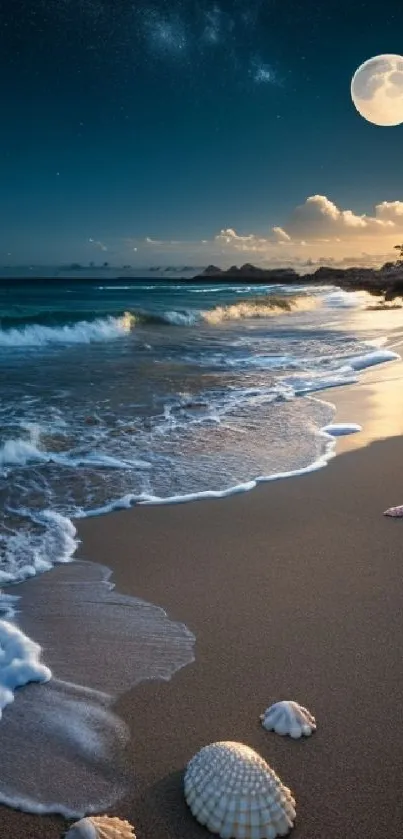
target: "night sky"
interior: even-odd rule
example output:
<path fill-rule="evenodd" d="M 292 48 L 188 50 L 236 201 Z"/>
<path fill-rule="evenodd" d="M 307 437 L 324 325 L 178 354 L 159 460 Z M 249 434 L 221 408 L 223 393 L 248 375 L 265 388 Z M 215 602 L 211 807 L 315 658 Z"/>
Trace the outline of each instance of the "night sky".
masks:
<path fill-rule="evenodd" d="M 354 2 L 349 0 L 170 0 L 2 0 L 0 7 L 1 124 L 0 139 L 0 264 L 46 264 L 77 260 L 139 265 L 229 263 L 246 261 L 265 262 L 299 259 L 304 248 L 308 258 L 387 253 L 403 225 L 403 126 L 381 128 L 366 121 L 356 112 L 350 97 L 350 79 L 359 65 L 374 54 L 403 52 L 403 4 L 396 0 Z M 357 239 L 343 214 L 345 210 L 368 219 Z"/>

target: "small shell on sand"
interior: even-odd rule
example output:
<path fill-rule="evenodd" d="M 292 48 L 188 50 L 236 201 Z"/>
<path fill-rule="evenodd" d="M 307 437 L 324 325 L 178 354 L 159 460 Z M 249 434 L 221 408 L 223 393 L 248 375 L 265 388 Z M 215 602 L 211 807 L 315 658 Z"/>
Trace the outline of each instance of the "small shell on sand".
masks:
<path fill-rule="evenodd" d="M 243 744 L 234 742 L 217 742 L 203 748 L 189 761 L 185 774 L 184 785 L 185 799 L 194 817 L 211 832 L 219 835 L 224 839 L 274 839 L 278 836 L 286 836 L 293 826 L 295 817 L 295 801 L 289 789 L 285 787 L 272 769 L 254 750 Z"/>
<path fill-rule="evenodd" d="M 403 517 L 403 505 L 398 506 L 392 507 L 387 509 L 384 513 L 385 516 L 396 517 Z"/>
<path fill-rule="evenodd" d="M 274 704 L 267 709 L 260 717 L 263 727 L 270 731 L 274 731 L 280 735 L 288 735 L 295 739 L 299 739 L 302 735 L 309 736 L 316 730 L 316 722 L 314 716 L 305 708 L 294 701 L 290 700 L 286 700 Z"/>
<path fill-rule="evenodd" d="M 66 834 L 66 839 L 136 839 L 133 828 L 128 822 L 115 817 L 101 816 L 92 816 L 84 818 L 72 825 Z"/>

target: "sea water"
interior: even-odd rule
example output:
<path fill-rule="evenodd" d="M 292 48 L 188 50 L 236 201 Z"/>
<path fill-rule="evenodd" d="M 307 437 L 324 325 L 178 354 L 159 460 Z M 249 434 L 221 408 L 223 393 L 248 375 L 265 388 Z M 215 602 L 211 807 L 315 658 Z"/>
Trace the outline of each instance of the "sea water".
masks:
<path fill-rule="evenodd" d="M 348 317 L 352 308 L 366 305 L 366 295 L 319 288 L 313 293 L 305 288 L 187 284 L 146 280 L 103 281 L 82 278 L 80 282 L 67 280 L 0 284 L 0 583 L 3 587 L 0 674 L 0 707 L 4 708 L 0 731 L 1 752 L 19 751 L 35 737 L 46 750 L 46 763 L 54 769 L 36 785 L 30 748 L 22 761 L 10 761 L 0 787 L 0 800 L 28 810 L 80 814 L 100 807 L 117 797 L 121 780 L 110 786 L 110 776 L 126 736 L 112 709 L 113 696 L 147 678 L 167 678 L 193 660 L 194 638 L 189 628 L 170 620 L 157 606 L 111 593 L 107 570 L 95 565 L 74 563 L 58 588 L 51 575 L 36 580 L 32 597 L 13 602 L 5 585 L 33 577 L 73 558 L 77 545 L 74 518 L 106 514 L 111 510 L 135 505 L 181 502 L 251 490 L 259 482 L 301 474 L 323 466 L 333 454 L 336 435 L 360 431 L 356 425 L 334 426 L 334 409 L 325 391 L 337 385 L 355 383 L 366 367 L 397 358 L 394 352 L 373 346 L 382 343 L 372 329 L 356 335 Z M 120 650 L 122 666 L 90 677 L 80 639 L 90 627 L 98 627 L 107 614 L 99 643 L 107 647 L 109 633 Z M 76 621 L 67 641 L 57 630 L 60 614 L 67 621 L 70 608 Z M 291 313 L 267 304 L 274 294 L 293 300 Z M 12 704 L 15 687 L 33 680 L 47 683 L 24 688 Z M 69 735 L 74 742 L 74 772 L 65 745 Z M 42 663 L 36 641 L 48 651 Z M 70 780 L 59 788 L 64 772 Z M 50 636 L 41 637 L 46 625 Z"/>

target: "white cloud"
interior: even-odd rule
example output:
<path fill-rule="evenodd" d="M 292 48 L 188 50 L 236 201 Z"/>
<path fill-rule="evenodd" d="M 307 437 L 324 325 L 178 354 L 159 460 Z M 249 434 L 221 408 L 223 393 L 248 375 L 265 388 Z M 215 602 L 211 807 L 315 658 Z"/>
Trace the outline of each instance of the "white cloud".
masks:
<path fill-rule="evenodd" d="M 256 237 L 252 234 L 246 235 L 239 235 L 235 230 L 231 228 L 227 228 L 220 231 L 220 233 L 215 237 L 215 241 L 222 242 L 223 244 L 240 243 L 253 243 Z"/>
<path fill-rule="evenodd" d="M 389 202 L 385 201 L 375 206 L 373 215 L 359 214 L 350 209 L 341 209 L 325 195 L 314 195 L 307 198 L 304 203 L 293 210 L 283 226 L 273 226 L 265 238 L 251 233 L 243 234 L 230 227 L 221 230 L 214 240 L 225 248 L 234 251 L 271 254 L 275 245 L 283 250 L 286 245 L 294 249 L 328 245 L 333 247 L 339 252 L 348 242 L 349 248 L 354 241 L 358 243 L 364 238 L 378 242 L 386 237 L 403 235 L 403 202 L 397 201 Z"/>
<path fill-rule="evenodd" d="M 102 242 L 98 240 L 94 240 L 93 238 L 89 238 L 89 242 L 96 247 L 100 249 L 104 252 L 108 251 L 108 247 Z"/>
<path fill-rule="evenodd" d="M 350 237 L 358 234 L 383 235 L 393 231 L 400 206 L 403 207 L 400 202 L 385 202 L 375 207 L 375 215 L 371 216 L 364 214 L 358 215 L 349 209 L 340 209 L 328 197 L 321 195 L 314 195 L 307 198 L 305 203 L 295 208 L 284 228 L 292 238 L 301 236 L 305 239 L 309 238 Z M 401 221 L 403 227 L 403 210 Z"/>
<path fill-rule="evenodd" d="M 291 240 L 291 238 L 287 232 L 280 227 L 276 226 L 272 228 L 272 229 L 279 242 L 281 241 L 285 242 L 286 240 L 287 242 Z"/>
<path fill-rule="evenodd" d="M 124 240 L 124 247 L 132 249 L 138 247 L 148 261 L 158 254 L 159 264 L 205 264 L 212 262 L 227 267 L 234 263 L 252 262 L 259 265 L 292 265 L 297 267 L 322 264 L 353 265 L 377 264 L 397 258 L 393 246 L 403 239 L 403 201 L 383 201 L 375 205 L 371 214 L 360 214 L 349 208 L 345 209 L 338 206 L 325 195 L 312 195 L 307 198 L 304 203 L 294 208 L 282 224 L 267 229 L 266 235 L 245 231 L 239 231 L 229 226 L 222 229 L 209 239 L 195 240 L 166 240 L 147 237 L 142 239 L 134 238 Z"/>
<path fill-rule="evenodd" d="M 375 209 L 377 217 L 382 219 L 391 220 L 396 222 L 396 224 L 403 224 L 403 202 L 399 201 L 395 201 L 391 202 L 384 201 L 380 204 L 376 205 Z"/>

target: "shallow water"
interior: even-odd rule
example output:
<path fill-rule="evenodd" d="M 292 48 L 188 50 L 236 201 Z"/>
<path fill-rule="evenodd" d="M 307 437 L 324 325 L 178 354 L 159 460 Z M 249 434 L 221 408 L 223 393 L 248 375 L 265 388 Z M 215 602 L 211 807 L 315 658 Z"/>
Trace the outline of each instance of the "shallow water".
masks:
<path fill-rule="evenodd" d="M 107 808 L 125 792 L 125 752 L 129 739 L 127 728 L 113 710 L 117 697 L 142 682 L 150 679 L 169 680 L 178 670 L 194 661 L 194 635 L 181 623 L 170 620 L 163 609 L 133 597 L 123 595 L 116 591 L 107 568 L 94 563 L 76 561 L 17 587 L 14 591 L 14 620 L 26 636 L 32 637 L 43 647 L 53 679 L 42 685 L 31 684 L 16 692 L 14 700 L 5 710 L 0 725 L 0 751 L 8 757 L 2 764 L 0 787 L 0 802 L 32 813 L 55 812 L 70 818 Z M 0 661 L 0 690 L 3 671 L 3 661 Z"/>
<path fill-rule="evenodd" d="M 333 426 L 334 408 L 320 393 L 340 384 L 355 383 L 366 368 L 397 357 L 383 348 L 384 338 L 375 321 L 357 331 L 350 314 L 366 304 L 366 296 L 319 288 L 309 298 L 305 288 L 210 287 L 126 281 L 117 286 L 93 280 L 71 283 L 67 280 L 51 287 L 48 283 L 0 287 L 0 585 L 37 577 L 17 588 L 18 600 L 4 592 L 0 599 L 0 615 L 17 626 L 45 650 L 43 665 L 53 673 L 47 684 L 25 686 L 5 708 L 0 726 L 0 747 L 8 759 L 2 773 L 0 801 L 33 812 L 58 812 L 73 816 L 105 808 L 125 792 L 124 759 L 128 731 L 112 710 L 115 697 L 145 679 L 168 679 L 193 660 L 195 637 L 182 623 L 173 621 L 157 606 L 118 594 L 110 584 L 108 568 L 78 561 L 43 575 L 56 563 L 70 563 L 78 544 L 72 518 L 98 514 L 139 503 L 169 503 L 250 490 L 259 482 L 321 468 L 333 454 L 336 434 L 358 432 L 354 422 Z M 297 299 L 291 313 L 270 306 L 274 294 Z M 0 690 L 6 671 L 0 665 Z M 37 769 L 37 754 L 47 771 Z"/>
<path fill-rule="evenodd" d="M 71 557 L 75 547 L 68 518 L 112 508 L 122 500 L 166 499 L 209 492 L 219 493 L 260 478 L 304 470 L 330 453 L 329 437 L 320 430 L 332 421 L 333 407 L 312 394 L 336 385 L 356 381 L 360 370 L 389 356 L 366 342 L 374 338 L 372 330 L 357 337 L 348 325 L 349 310 L 362 304 L 363 295 L 318 288 L 310 298 L 303 287 L 297 292 L 298 308 L 290 314 L 266 307 L 275 294 L 295 298 L 296 290 L 290 287 L 195 286 L 130 280 L 113 285 L 97 280 L 67 281 L 51 286 L 49 282 L 0 286 L 0 500 L 3 513 L 0 530 L 0 583 L 26 578 Z"/>

